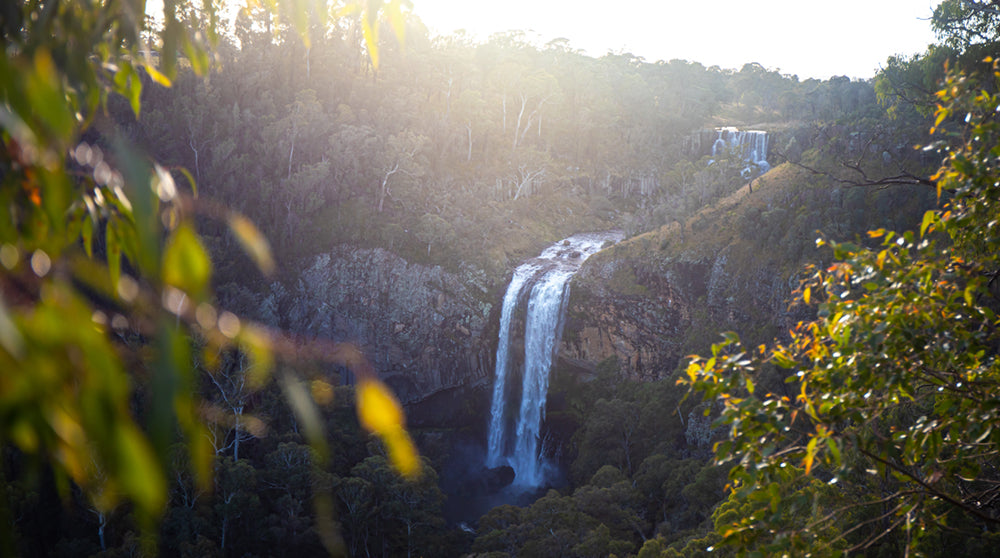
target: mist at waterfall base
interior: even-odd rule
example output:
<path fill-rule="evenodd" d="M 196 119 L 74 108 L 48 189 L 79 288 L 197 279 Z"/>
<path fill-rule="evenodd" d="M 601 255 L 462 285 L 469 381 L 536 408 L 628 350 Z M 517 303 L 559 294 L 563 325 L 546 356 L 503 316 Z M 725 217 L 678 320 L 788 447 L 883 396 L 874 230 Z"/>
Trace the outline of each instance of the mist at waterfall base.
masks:
<path fill-rule="evenodd" d="M 614 232 L 576 234 L 551 246 L 540 255 L 515 269 L 502 303 L 486 448 L 469 445 L 459 450 L 465 463 L 482 463 L 479 474 L 464 475 L 462 494 L 467 506 L 481 507 L 483 512 L 500 504 L 526 504 L 535 499 L 543 489 L 566 483 L 555 455 L 560 448 L 547 446 L 544 422 L 550 373 L 558 352 L 569 293 L 569 281 L 586 259 L 606 246 L 622 240 L 623 233 Z M 462 476 L 460 470 L 447 471 L 453 481 Z"/>

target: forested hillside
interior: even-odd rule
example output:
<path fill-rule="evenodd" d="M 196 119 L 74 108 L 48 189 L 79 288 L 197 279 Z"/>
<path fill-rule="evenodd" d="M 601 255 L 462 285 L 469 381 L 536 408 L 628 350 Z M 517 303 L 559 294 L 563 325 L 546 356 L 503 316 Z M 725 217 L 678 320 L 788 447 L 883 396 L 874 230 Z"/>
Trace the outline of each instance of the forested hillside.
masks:
<path fill-rule="evenodd" d="M 507 266 L 535 252 L 537 247 L 572 231 L 626 224 L 635 232 L 652 227 L 635 209 L 659 210 L 659 220 L 691 213 L 715 195 L 725 180 L 739 182 L 732 168 L 700 174 L 696 161 L 707 152 L 692 150 L 688 139 L 693 132 L 718 125 L 763 126 L 777 133 L 774 145 L 801 151 L 826 138 L 808 136 L 799 128 L 851 118 L 850 125 L 833 133 L 852 134 L 855 120 L 880 116 L 873 85 L 842 78 L 800 81 L 751 63 L 736 72 L 686 61 L 648 62 L 628 54 L 612 54 L 596 59 L 574 52 L 567 42 L 531 46 L 517 31 L 497 36 L 480 45 L 458 36 L 430 39 L 418 21 L 408 23 L 404 46 L 391 39 L 380 48 L 380 66 L 376 72 L 359 46 L 356 20 L 332 21 L 306 53 L 292 29 L 275 29 L 267 36 L 264 22 L 240 16 L 231 43 L 220 46 L 219 60 L 207 78 L 183 73 L 171 89 L 149 89 L 141 118 L 125 130 L 162 162 L 187 168 L 201 187 L 200 195 L 243 211 L 263 228 L 285 270 L 294 270 L 298 258 L 319 253 L 338 243 L 386 247 L 412 261 L 468 262 L 501 275 Z M 219 263 L 224 278 L 245 276 Z"/>
<path fill-rule="evenodd" d="M 162 18 L 136 18 L 136 2 L 28 2 L 0 14 L 5 59 L 0 68 L 0 178 L 10 217 L 0 227 L 0 453 L 0 556 L 257 556 L 290 555 L 410 556 L 989 555 L 996 535 L 996 198 L 998 143 L 995 52 L 999 16 L 993 3 L 945 0 L 934 13 L 940 42 L 920 55 L 890 58 L 874 80 L 800 79 L 749 62 L 741 68 L 706 67 L 692 60 L 649 61 L 625 52 L 588 57 L 563 39 L 540 45 L 515 30 L 479 42 L 461 34 L 435 37 L 399 3 L 368 2 L 343 11 L 323 2 L 266 4 L 238 11 L 169 1 Z M 549 391 L 543 445 L 560 472 L 549 485 L 511 497 L 504 468 L 485 469 L 481 457 L 502 296 L 515 266 L 572 232 L 622 230 L 627 239 L 593 256 L 576 277 Z M 767 164 L 753 164 L 742 150 L 717 147 L 723 127 L 767 132 Z"/>

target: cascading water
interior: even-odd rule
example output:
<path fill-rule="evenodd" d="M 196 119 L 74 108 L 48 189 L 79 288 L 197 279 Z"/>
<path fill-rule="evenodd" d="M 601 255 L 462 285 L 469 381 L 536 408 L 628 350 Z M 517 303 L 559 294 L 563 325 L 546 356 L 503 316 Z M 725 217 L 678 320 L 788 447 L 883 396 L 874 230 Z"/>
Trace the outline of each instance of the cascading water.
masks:
<path fill-rule="evenodd" d="M 560 341 L 566 302 L 569 294 L 568 282 L 588 257 L 600 250 L 607 241 L 617 242 L 623 237 L 622 233 L 591 233 L 575 235 L 548 248 L 538 257 L 517 268 L 505 295 L 502 308 L 488 440 L 487 466 L 492 467 L 508 464 L 515 472 L 514 484 L 523 487 L 539 487 L 545 482 L 547 467 L 539 448 L 541 426 L 544 416 L 548 388 L 549 372 Z M 521 384 L 519 412 L 515 423 L 505 413 L 511 397 L 516 397 L 508 381 L 512 365 L 511 342 L 511 325 L 525 290 L 530 288 L 525 316 L 523 377 Z M 507 440 L 511 421 L 516 425 L 514 440 Z"/>
<path fill-rule="evenodd" d="M 762 174 L 768 171 L 770 167 L 767 161 L 768 141 L 767 131 L 742 130 L 732 127 L 717 128 L 718 137 L 712 146 L 712 158 L 717 157 L 726 149 L 742 155 L 745 161 L 756 166 L 756 170 L 750 167 L 744 169 L 743 174 L 747 177 L 752 174 Z"/>
<path fill-rule="evenodd" d="M 522 289 L 530 278 L 538 272 L 539 268 L 533 264 L 529 263 L 523 265 L 516 269 L 504 297 L 502 305 L 499 338 L 496 358 L 495 379 L 493 390 L 488 445 L 487 466 L 496 467 L 500 465 L 501 453 L 503 448 L 505 432 L 504 413 L 504 403 L 508 371 L 510 366 L 509 360 L 510 324 Z"/>

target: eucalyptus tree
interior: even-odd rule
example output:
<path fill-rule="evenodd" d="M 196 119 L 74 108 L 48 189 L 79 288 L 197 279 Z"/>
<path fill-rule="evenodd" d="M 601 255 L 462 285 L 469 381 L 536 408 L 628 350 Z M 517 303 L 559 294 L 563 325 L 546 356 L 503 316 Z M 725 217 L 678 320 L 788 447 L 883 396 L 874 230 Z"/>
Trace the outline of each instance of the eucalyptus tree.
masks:
<path fill-rule="evenodd" d="M 1000 418 L 993 400 L 1000 378 L 997 319 L 1000 230 L 997 202 L 1000 97 L 964 73 L 951 73 L 937 95 L 939 105 L 932 131 L 945 160 L 933 178 L 942 206 L 925 214 L 918 232 L 870 231 L 868 246 L 820 240 L 831 246 L 836 261 L 828 268 L 810 269 L 797 295 L 797 302 L 818 305 L 816 320 L 799 323 L 784 341 L 744 351 L 734 333 L 713 347 L 711 356 L 694 358 L 683 381 L 723 405 L 720 422 L 729 437 L 715 446 L 718 462 L 732 463 L 730 503 L 743 511 L 715 522 L 723 542 L 742 551 L 809 552 L 815 555 L 834 555 L 870 548 L 883 539 L 907 552 L 924 552 L 945 545 L 962 545 L 970 554 L 990 548 L 1000 536 L 997 503 L 1000 455 Z M 767 375 L 785 374 L 793 395 L 765 393 L 757 388 Z M 986 78 L 993 88 L 1000 77 L 1000 66 L 993 62 L 993 75 Z"/>

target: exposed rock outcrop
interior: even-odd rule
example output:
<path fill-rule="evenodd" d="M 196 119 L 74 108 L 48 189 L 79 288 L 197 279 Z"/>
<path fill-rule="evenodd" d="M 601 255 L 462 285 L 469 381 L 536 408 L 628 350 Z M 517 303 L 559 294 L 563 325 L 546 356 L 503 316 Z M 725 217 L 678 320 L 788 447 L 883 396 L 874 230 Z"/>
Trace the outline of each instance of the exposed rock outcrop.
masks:
<path fill-rule="evenodd" d="M 315 257 L 300 273 L 295 286 L 272 285 L 270 294 L 261 305 L 262 319 L 271 325 L 305 337 L 355 343 L 363 349 L 383 380 L 387 382 L 403 404 L 416 405 L 437 397 L 453 400 L 457 397 L 453 390 L 476 388 L 488 381 L 492 372 L 496 331 L 488 331 L 492 306 L 490 285 L 482 271 L 463 266 L 458 273 L 449 273 L 440 267 L 412 264 L 384 249 L 364 249 L 342 246 Z"/>
<path fill-rule="evenodd" d="M 771 338 L 802 316 L 786 305 L 795 283 L 775 265 L 767 262 L 752 265 L 730 258 L 730 248 L 724 248 L 713 255 L 694 255 L 641 259 L 629 257 L 614 251 L 600 255 L 584 266 L 574 282 L 560 356 L 568 363 L 581 368 L 616 356 L 623 376 L 638 380 L 652 380 L 666 377 L 673 373 L 686 355 L 704 349 L 719 338 L 719 332 L 733 329 L 750 342 L 757 342 Z"/>
<path fill-rule="evenodd" d="M 691 302 L 704 295 L 704 283 L 699 284 L 696 279 L 705 275 L 704 264 L 697 263 L 672 269 L 640 270 L 638 276 L 631 262 L 610 258 L 600 258 L 582 269 L 573 286 L 560 356 L 582 362 L 596 363 L 613 356 L 617 357 L 623 373 L 638 379 L 654 379 L 675 368 L 686 329 L 691 324 Z"/>

